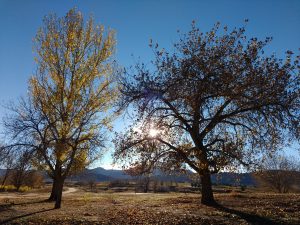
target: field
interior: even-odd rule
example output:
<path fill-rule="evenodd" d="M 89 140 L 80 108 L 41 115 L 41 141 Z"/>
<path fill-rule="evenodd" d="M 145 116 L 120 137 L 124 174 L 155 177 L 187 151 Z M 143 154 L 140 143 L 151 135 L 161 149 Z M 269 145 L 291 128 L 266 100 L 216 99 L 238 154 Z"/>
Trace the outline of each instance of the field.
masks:
<path fill-rule="evenodd" d="M 66 189 L 63 196 L 62 208 L 57 210 L 53 209 L 54 203 L 44 202 L 49 194 L 44 190 L 34 191 L 27 193 L 0 193 L 0 224 L 220 224 L 300 224 L 300 194 L 279 194 L 248 191 L 249 192 L 216 193 L 215 196 L 219 204 L 217 207 L 208 207 L 199 204 L 199 194 L 191 193 L 147 193 L 119 192 L 117 193 L 104 191 L 95 193 L 72 187 Z"/>

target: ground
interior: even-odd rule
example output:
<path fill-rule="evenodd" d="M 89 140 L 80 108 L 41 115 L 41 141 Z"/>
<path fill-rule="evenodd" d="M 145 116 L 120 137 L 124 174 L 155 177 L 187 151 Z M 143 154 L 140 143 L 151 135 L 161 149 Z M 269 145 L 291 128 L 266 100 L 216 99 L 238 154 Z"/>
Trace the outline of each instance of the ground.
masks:
<path fill-rule="evenodd" d="M 199 194 L 191 193 L 171 193 L 155 194 L 157 193 L 135 194 L 134 192 L 112 193 L 108 191 L 95 193 L 82 190 L 75 188 L 67 188 L 63 195 L 62 209 L 53 209 L 54 203 L 44 201 L 49 194 L 42 191 L 22 194 L 10 193 L 0 193 L 0 224 L 160 224 L 164 225 L 169 224 L 216 224 L 220 225 L 225 224 L 289 224 L 293 225 L 300 224 L 300 194 L 279 194 L 254 192 L 234 193 L 216 193 L 215 197 L 220 206 L 208 207 L 200 204 L 200 198 Z"/>

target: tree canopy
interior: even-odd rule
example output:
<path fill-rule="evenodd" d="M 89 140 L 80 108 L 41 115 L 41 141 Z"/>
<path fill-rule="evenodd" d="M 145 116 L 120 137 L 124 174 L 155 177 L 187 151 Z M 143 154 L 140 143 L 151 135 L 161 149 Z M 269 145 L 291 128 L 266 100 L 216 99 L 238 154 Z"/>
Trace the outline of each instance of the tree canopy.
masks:
<path fill-rule="evenodd" d="M 154 59 L 149 69 L 144 63 L 138 63 L 130 70 L 125 71 L 124 75 L 120 81 L 122 96 L 120 103 L 121 107 L 134 107 L 138 120 L 126 132 L 119 134 L 115 141 L 117 150 L 115 156 L 116 160 L 130 159 L 138 163 L 148 162 L 152 160 L 151 166 L 156 164 L 172 168 L 186 165 L 200 175 L 202 183 L 202 203 L 207 204 L 214 203 L 211 186 L 210 175 L 230 166 L 251 165 L 257 156 L 264 151 L 273 152 L 292 140 L 299 138 L 300 98 L 299 56 L 294 56 L 293 52 L 287 50 L 285 59 L 278 59 L 275 54 L 269 55 L 264 55 L 264 47 L 269 44 L 272 38 L 261 40 L 254 38 L 248 39 L 245 35 L 245 27 L 237 28 L 229 31 L 227 27 L 221 28 L 219 22 L 208 32 L 204 33 L 199 30 L 193 21 L 191 30 L 186 34 L 181 35 L 179 41 L 174 44 L 174 52 L 169 52 L 161 48 L 156 44 L 150 43 L 154 53 Z M 155 149 L 144 147 L 145 143 L 157 144 Z M 148 134 L 150 129 L 156 129 L 158 134 L 152 135 Z"/>
<path fill-rule="evenodd" d="M 45 169 L 54 181 L 53 187 L 57 190 L 56 208 L 60 208 L 62 186 L 66 177 L 72 173 L 82 169 L 98 157 L 105 145 L 105 132 L 111 128 L 111 122 L 115 116 L 112 110 L 113 104 L 118 96 L 118 88 L 114 83 L 116 74 L 113 58 L 115 43 L 114 31 L 105 32 L 104 27 L 95 25 L 92 17 L 85 23 L 82 14 L 75 9 L 71 9 L 65 17 L 59 18 L 55 15 L 45 16 L 43 27 L 38 31 L 34 43 L 37 67 L 36 73 L 30 78 L 28 97 L 20 101 L 20 105 L 11 107 L 15 114 L 5 120 L 5 126 L 11 138 L 11 147 L 23 147 L 31 149 L 35 155 L 34 159 L 37 167 Z"/>

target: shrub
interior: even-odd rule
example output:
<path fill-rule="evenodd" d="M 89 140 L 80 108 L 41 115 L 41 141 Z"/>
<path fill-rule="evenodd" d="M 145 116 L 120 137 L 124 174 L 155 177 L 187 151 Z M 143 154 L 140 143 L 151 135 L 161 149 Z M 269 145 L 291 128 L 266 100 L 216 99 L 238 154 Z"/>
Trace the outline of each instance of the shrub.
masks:
<path fill-rule="evenodd" d="M 26 192 L 32 189 L 28 186 L 22 186 L 19 188 L 19 192 Z"/>
<path fill-rule="evenodd" d="M 12 192 L 17 191 L 17 188 L 13 185 L 0 185 L 0 191 L 8 192 Z M 26 192 L 32 189 L 28 186 L 21 186 L 18 191 L 21 192 Z"/>
<path fill-rule="evenodd" d="M 158 188 L 157 186 L 156 192 L 169 192 L 169 190 L 170 192 L 169 187 L 165 186 L 159 186 Z"/>
<path fill-rule="evenodd" d="M 246 185 L 241 185 L 240 187 L 241 191 L 245 191 L 247 187 Z"/>
<path fill-rule="evenodd" d="M 171 185 L 173 186 L 168 186 L 169 191 L 172 192 L 176 192 L 177 190 L 176 186 L 175 186 Z"/>
<path fill-rule="evenodd" d="M 112 180 L 108 185 L 109 188 L 116 187 L 127 187 L 129 185 L 129 181 L 127 180 Z"/>
<path fill-rule="evenodd" d="M 16 191 L 16 187 L 13 185 L 1 185 L 0 188 L 1 191 L 9 192 Z"/>

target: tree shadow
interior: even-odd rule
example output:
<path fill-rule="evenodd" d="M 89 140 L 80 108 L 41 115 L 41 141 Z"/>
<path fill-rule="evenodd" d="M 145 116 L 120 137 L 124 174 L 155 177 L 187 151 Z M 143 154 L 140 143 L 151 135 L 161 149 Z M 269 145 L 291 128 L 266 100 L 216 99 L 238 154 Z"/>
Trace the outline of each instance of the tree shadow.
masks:
<path fill-rule="evenodd" d="M 40 200 L 38 201 L 25 202 L 21 203 L 8 202 L 5 204 L 1 204 L 0 206 L 0 210 L 2 211 L 7 210 L 14 206 L 19 206 L 28 205 L 42 203 L 46 203 L 50 201 L 46 200 Z"/>
<path fill-rule="evenodd" d="M 14 217 L 1 221 L 0 220 L 0 225 L 2 224 L 6 224 L 18 219 L 27 217 L 33 215 L 38 214 L 40 213 L 54 210 L 52 207 L 51 209 L 47 209 L 34 212 L 25 214 L 18 216 Z"/>
<path fill-rule="evenodd" d="M 217 203 L 213 206 L 213 207 L 218 210 L 228 213 L 233 214 L 245 220 L 250 224 L 254 225 L 258 225 L 262 224 L 267 225 L 281 225 L 285 224 L 284 222 L 276 221 L 270 219 L 266 217 L 261 216 L 254 214 L 252 214 L 229 208 L 228 208 Z"/>
<path fill-rule="evenodd" d="M 42 200 L 29 202 L 17 203 L 13 203 L 10 205 L 15 206 L 13 205 L 17 206 L 30 205 L 32 204 L 45 203 L 49 202 L 47 199 L 46 200 Z"/>

